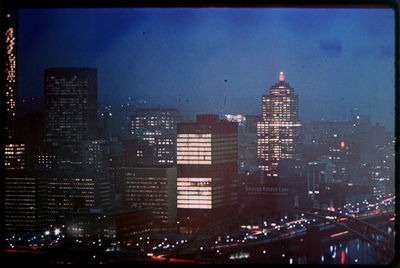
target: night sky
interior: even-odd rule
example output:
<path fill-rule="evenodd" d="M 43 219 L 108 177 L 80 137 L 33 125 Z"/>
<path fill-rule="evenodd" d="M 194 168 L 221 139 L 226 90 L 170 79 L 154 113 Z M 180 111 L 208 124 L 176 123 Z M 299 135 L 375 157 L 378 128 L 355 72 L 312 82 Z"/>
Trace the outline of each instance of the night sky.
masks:
<path fill-rule="evenodd" d="M 337 120 L 349 119 L 353 108 L 357 108 L 360 113 L 371 115 L 373 123 L 379 122 L 392 131 L 394 124 L 394 22 L 394 11 L 390 9 L 365 9 L 245 8 L 205 8 L 83 9 L 21 9 L 19 14 L 18 49 L 18 97 L 39 97 L 44 95 L 43 70 L 49 67 L 93 67 L 98 69 L 98 99 L 101 104 L 124 103 L 128 97 L 156 104 L 167 104 L 194 113 L 261 114 L 261 95 L 266 94 L 269 88 L 278 81 L 279 72 L 283 70 L 287 82 L 293 87 L 300 100 L 300 118 L 304 121 L 324 119 Z"/>

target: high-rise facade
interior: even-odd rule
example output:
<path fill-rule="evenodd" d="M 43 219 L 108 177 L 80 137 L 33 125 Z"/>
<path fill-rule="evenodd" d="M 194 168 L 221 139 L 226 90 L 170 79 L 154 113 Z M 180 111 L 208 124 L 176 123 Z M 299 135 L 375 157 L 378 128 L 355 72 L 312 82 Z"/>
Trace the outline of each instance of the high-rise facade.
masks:
<path fill-rule="evenodd" d="M 5 113 L 5 119 L 4 123 L 5 131 L 4 147 L 5 159 L 3 167 L 7 170 L 18 170 L 25 169 L 25 161 L 26 145 L 16 134 L 16 123 L 17 83 L 17 68 L 16 64 L 17 44 L 17 26 L 18 14 L 16 9 L 4 9 L 1 13 L 2 18 L 1 45 L 2 43 L 1 54 L 4 55 L 3 60 L 3 65 L 4 69 L 1 76 L 1 84 L 4 89 Z"/>
<path fill-rule="evenodd" d="M 179 228 L 181 232 L 192 232 L 198 227 L 207 223 L 211 220 L 217 220 L 232 212 L 236 207 L 237 203 L 238 157 L 238 130 L 237 123 L 220 120 L 217 115 L 197 115 L 197 122 L 182 122 L 177 124 L 177 164 L 178 168 L 177 187 L 177 201 Z"/>
<path fill-rule="evenodd" d="M 58 172 L 61 174 L 53 173 L 49 174 L 48 178 L 47 195 L 48 217 L 47 221 L 49 225 L 65 224 L 65 217 L 67 212 L 75 211 L 81 208 L 94 208 L 96 204 L 97 191 L 96 186 L 96 180 L 94 176 L 90 176 L 90 174 L 73 174 L 67 173 L 69 174 Z"/>
<path fill-rule="evenodd" d="M 5 123 L 6 137 L 8 139 L 12 139 L 15 134 L 14 126 L 16 115 L 16 101 L 17 97 L 16 92 L 17 83 L 16 79 L 17 65 L 16 67 L 17 37 L 17 10 L 3 10 L 1 14 L 2 16 L 3 27 L 2 31 L 2 55 L 4 55 L 4 68 L 2 76 L 2 86 L 4 86 L 5 92 L 5 97 L 6 119 Z"/>
<path fill-rule="evenodd" d="M 46 117 L 45 121 L 46 133 L 46 140 L 50 142 L 79 142 L 86 139 L 94 138 L 96 132 L 97 110 L 97 70 L 93 68 L 51 68 L 45 70 L 45 105 Z"/>
<path fill-rule="evenodd" d="M 156 108 L 152 109 L 138 109 L 131 115 L 130 124 L 130 135 L 136 142 L 136 156 L 138 160 L 138 164 L 145 165 L 168 165 L 176 163 L 176 126 L 177 122 L 181 121 L 182 117 L 181 113 L 176 108 Z"/>
<path fill-rule="evenodd" d="M 162 165 L 160 166 L 149 166 L 141 167 L 125 168 L 123 172 L 124 184 L 124 200 L 130 204 L 152 211 L 154 218 L 154 227 L 158 229 L 170 228 L 175 226 L 176 222 L 176 217 L 177 203 L 176 192 L 177 190 L 176 185 L 177 171 L 175 166 L 170 166 Z"/>
<path fill-rule="evenodd" d="M 283 72 L 281 72 L 279 78 L 279 82 L 272 86 L 269 90 L 269 95 L 262 95 L 262 111 L 261 120 L 257 124 L 257 156 L 259 163 L 259 168 L 264 171 L 266 177 L 275 177 L 279 176 L 278 168 L 281 161 L 287 159 L 293 159 L 295 160 L 299 158 L 298 146 L 300 143 L 300 133 L 302 124 L 299 118 L 299 111 L 298 96 L 294 94 L 294 90 L 285 80 Z"/>
<path fill-rule="evenodd" d="M 24 236 L 28 234 L 35 234 L 35 235 L 44 230 L 46 222 L 46 181 L 44 177 L 38 174 L 28 173 L 24 171 L 6 171 L 3 178 L 4 188 L 4 233 L 8 236 Z"/>
<path fill-rule="evenodd" d="M 6 144 L 5 147 L 5 169 L 8 170 L 21 170 L 25 169 L 26 166 L 25 161 L 26 148 L 24 143 L 12 143 L 10 144 Z"/>

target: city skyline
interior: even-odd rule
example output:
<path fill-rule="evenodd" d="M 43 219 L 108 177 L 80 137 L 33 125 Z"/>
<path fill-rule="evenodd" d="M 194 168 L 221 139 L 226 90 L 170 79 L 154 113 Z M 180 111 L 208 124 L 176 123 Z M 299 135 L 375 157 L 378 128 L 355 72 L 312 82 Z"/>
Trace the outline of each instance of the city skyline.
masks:
<path fill-rule="evenodd" d="M 21 9 L 19 15 L 18 76 L 18 97 L 43 97 L 43 69 L 53 67 L 92 67 L 98 69 L 99 103 L 106 105 L 123 103 L 130 97 L 150 103 L 175 106 L 185 113 L 196 114 L 208 111 L 218 114 L 260 114 L 259 97 L 276 81 L 277 73 L 284 71 L 288 82 L 295 85 L 299 96 L 301 121 L 307 121 L 324 119 L 342 121 L 349 119 L 355 108 L 358 113 L 371 115 L 374 123 L 378 122 L 390 130 L 394 130 L 394 15 L 391 9 L 332 8 L 328 9 L 270 8 L 192 8 L 140 9 Z M 82 25 L 77 34 L 76 25 Z"/>
<path fill-rule="evenodd" d="M 3 57 L 3 85 L 7 115 L 4 128 L 7 138 L 3 148 L 2 206 L 4 210 L 2 256 L 15 263 L 77 263 L 81 264 L 178 262 L 189 263 L 340 264 L 388 264 L 399 261 L 397 252 L 396 155 L 394 125 L 394 8 L 207 8 L 125 8 L 13 9 L 0 12 L 7 22 L 2 32 Z"/>

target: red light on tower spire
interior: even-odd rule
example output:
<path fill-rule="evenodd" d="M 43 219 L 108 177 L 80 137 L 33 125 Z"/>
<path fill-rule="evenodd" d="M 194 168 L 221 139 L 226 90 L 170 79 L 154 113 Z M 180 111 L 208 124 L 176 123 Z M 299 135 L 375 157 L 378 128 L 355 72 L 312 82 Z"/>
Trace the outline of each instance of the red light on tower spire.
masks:
<path fill-rule="evenodd" d="M 283 82 L 284 80 L 284 73 L 282 72 L 280 72 L 279 79 L 280 82 Z"/>

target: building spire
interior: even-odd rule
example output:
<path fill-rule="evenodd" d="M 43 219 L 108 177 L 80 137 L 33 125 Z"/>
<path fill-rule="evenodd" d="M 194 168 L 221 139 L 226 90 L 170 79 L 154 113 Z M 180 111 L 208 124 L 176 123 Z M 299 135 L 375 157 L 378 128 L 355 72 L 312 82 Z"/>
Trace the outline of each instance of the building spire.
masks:
<path fill-rule="evenodd" d="M 279 79 L 280 82 L 283 82 L 284 80 L 284 73 L 282 72 L 280 72 Z"/>

